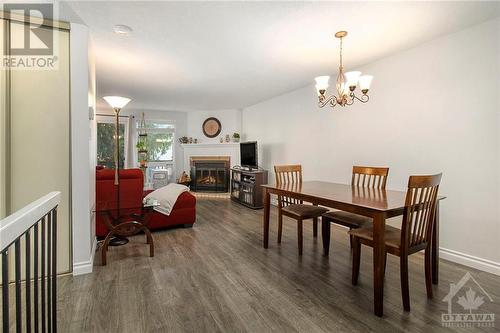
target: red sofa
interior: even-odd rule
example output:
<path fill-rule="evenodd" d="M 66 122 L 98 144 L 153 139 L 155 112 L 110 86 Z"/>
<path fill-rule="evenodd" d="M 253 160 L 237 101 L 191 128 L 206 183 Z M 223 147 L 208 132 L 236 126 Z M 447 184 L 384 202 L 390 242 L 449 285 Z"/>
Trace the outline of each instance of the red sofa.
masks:
<path fill-rule="evenodd" d="M 152 230 L 179 225 L 186 227 L 190 227 L 195 223 L 196 215 L 196 199 L 190 192 L 184 192 L 178 198 L 169 216 L 159 213 L 155 211 L 151 213 L 148 228 Z M 147 192 L 143 192 L 143 186 L 144 178 L 141 169 L 126 169 L 120 171 L 120 208 L 124 209 L 132 207 L 140 207 L 144 196 L 151 191 Z M 116 207 L 116 188 L 114 184 L 114 177 L 115 171 L 111 169 L 96 168 L 96 210 L 111 208 Z M 106 236 L 108 230 L 100 214 L 96 214 L 96 236 L 101 237 Z"/>

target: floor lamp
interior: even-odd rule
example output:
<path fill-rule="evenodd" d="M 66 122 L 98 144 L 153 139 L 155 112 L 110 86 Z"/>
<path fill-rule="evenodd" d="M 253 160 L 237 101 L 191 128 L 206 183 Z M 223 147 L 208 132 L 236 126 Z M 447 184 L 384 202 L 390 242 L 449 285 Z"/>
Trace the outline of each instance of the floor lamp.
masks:
<path fill-rule="evenodd" d="M 115 173 L 115 178 L 114 182 L 116 195 L 117 211 L 118 217 L 120 213 L 120 186 L 119 165 L 120 157 L 119 146 L 120 142 L 119 131 L 119 114 L 122 108 L 130 102 L 129 98 L 117 96 L 106 96 L 102 98 L 114 109 L 115 115 L 115 138 L 114 151 Z M 113 246 L 123 245 L 128 243 L 128 239 L 120 237 L 115 237 L 109 244 Z"/>

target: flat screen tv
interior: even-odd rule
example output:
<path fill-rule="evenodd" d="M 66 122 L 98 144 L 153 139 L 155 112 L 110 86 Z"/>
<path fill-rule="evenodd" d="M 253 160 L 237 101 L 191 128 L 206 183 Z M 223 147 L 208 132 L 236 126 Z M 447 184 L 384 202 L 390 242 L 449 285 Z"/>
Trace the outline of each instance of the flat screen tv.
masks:
<path fill-rule="evenodd" d="M 257 169 L 258 167 L 257 150 L 257 143 L 258 142 L 255 141 L 251 142 L 244 142 L 240 143 L 240 154 L 241 166 L 244 167 L 253 168 Z"/>

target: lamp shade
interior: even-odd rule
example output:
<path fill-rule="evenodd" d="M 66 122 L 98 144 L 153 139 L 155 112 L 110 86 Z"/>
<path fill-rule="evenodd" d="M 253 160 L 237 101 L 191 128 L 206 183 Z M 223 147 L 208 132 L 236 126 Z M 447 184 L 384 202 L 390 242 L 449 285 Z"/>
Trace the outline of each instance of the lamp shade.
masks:
<path fill-rule="evenodd" d="M 328 84 L 330 77 L 328 76 L 320 76 L 315 78 L 316 83 L 316 87 L 318 91 L 321 90 L 327 90 L 329 83 Z"/>
<path fill-rule="evenodd" d="M 346 72 L 344 75 L 345 79 L 349 86 L 356 86 L 358 82 L 359 76 L 360 78 L 361 72 L 359 71 L 349 71 L 351 72 Z"/>
<path fill-rule="evenodd" d="M 370 89 L 371 84 L 373 79 L 373 76 L 369 75 L 363 75 L 359 77 L 359 86 L 361 90 L 366 90 Z"/>
<path fill-rule="evenodd" d="M 122 108 L 128 104 L 131 100 L 132 99 L 124 97 L 118 96 L 106 96 L 102 98 L 113 108 L 121 109 Z"/>

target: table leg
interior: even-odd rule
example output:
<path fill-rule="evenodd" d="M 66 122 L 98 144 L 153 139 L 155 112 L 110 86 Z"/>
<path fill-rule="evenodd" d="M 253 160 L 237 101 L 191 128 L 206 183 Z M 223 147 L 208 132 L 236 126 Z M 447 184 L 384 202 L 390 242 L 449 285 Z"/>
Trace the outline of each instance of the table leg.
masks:
<path fill-rule="evenodd" d="M 111 240 L 114 235 L 114 231 L 110 231 L 106 236 L 102 246 L 101 253 L 101 262 L 104 267 L 107 263 L 106 252 L 107 254 L 108 247 Z"/>
<path fill-rule="evenodd" d="M 147 241 L 146 243 L 149 244 L 150 248 L 150 257 L 153 257 L 154 255 L 154 244 L 151 232 L 150 231 L 147 227 L 143 226 L 143 230 L 146 235 Z"/>
<path fill-rule="evenodd" d="M 263 247 L 268 249 L 269 233 L 269 229 L 270 209 L 270 193 L 266 190 L 268 189 L 264 189 L 264 204 L 263 225 Z"/>
<path fill-rule="evenodd" d="M 374 278 L 373 282 L 374 292 L 374 314 L 380 317 L 383 315 L 383 295 L 384 283 L 385 249 L 385 213 L 378 213 L 374 216 L 373 239 L 373 266 Z"/>
<path fill-rule="evenodd" d="M 439 199 L 436 203 L 436 208 L 434 218 L 432 237 L 431 244 L 431 267 L 432 271 L 431 275 L 433 284 L 438 284 L 439 276 Z"/>
<path fill-rule="evenodd" d="M 324 256 L 328 256 L 329 254 L 329 250 L 331 233 L 330 228 L 331 230 L 331 224 L 329 220 L 327 219 L 322 218 L 322 240 L 323 244 Z"/>
<path fill-rule="evenodd" d="M 132 227 L 132 226 L 137 228 L 137 233 L 142 230 L 146 236 L 146 242 L 150 248 L 150 257 L 154 257 L 154 244 L 152 235 L 149 229 L 142 223 L 135 221 L 126 221 L 128 222 L 123 222 L 113 227 L 106 236 L 102 246 L 101 252 L 102 264 L 103 266 L 107 264 L 107 260 L 106 255 L 111 239 L 116 235 L 122 235 L 127 231 L 126 227 Z M 128 235 L 132 235 L 129 232 Z"/>

